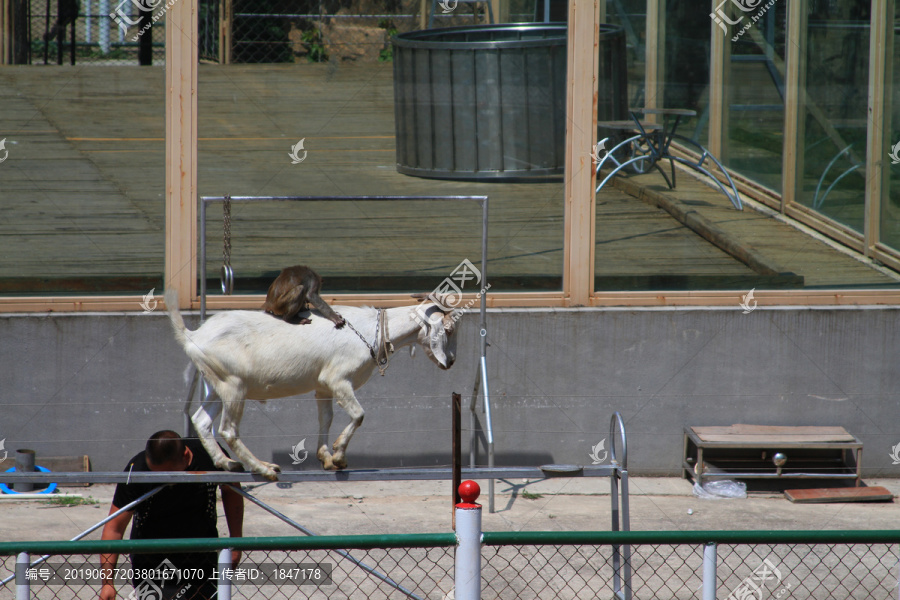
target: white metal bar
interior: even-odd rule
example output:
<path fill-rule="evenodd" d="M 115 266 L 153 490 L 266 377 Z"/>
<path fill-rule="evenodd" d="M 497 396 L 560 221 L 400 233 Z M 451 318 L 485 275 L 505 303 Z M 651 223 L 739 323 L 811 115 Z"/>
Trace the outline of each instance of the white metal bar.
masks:
<path fill-rule="evenodd" d="M 30 600 L 30 585 L 25 573 L 29 566 L 30 562 L 30 554 L 27 552 L 22 552 L 17 555 L 15 571 L 19 576 L 16 585 L 16 600 Z"/>
<path fill-rule="evenodd" d="M 231 557 L 232 551 L 228 548 L 224 548 L 219 551 L 218 560 L 218 567 L 219 569 L 217 587 L 217 600 L 231 600 L 232 594 L 232 583 L 231 578 L 226 576 L 226 570 L 231 568 Z"/>
<path fill-rule="evenodd" d="M 459 600 L 481 600 L 481 540 L 482 536 L 481 525 L 482 517 L 481 506 L 475 503 L 462 502 L 456 506 L 456 532 L 458 541 L 455 557 L 454 588 L 454 599 Z"/>
<path fill-rule="evenodd" d="M 717 583 L 716 579 L 717 543 L 709 543 L 704 546 L 703 553 L 702 580 L 702 600 L 716 600 L 716 587 Z"/>

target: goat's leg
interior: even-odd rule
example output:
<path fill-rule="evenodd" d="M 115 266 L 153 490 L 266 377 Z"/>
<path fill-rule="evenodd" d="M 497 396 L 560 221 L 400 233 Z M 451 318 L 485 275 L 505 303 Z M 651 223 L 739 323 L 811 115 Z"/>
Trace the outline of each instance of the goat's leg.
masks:
<path fill-rule="evenodd" d="M 223 403 L 223 412 L 220 424 L 220 434 L 228 445 L 245 467 L 271 481 L 276 481 L 281 468 L 277 464 L 261 461 L 253 455 L 240 439 L 239 432 L 239 425 L 242 417 L 245 400 L 240 392 L 229 390 L 228 392 L 232 394 L 230 398 L 224 394 L 220 393 Z"/>
<path fill-rule="evenodd" d="M 343 382 L 334 387 L 336 401 L 352 420 L 334 442 L 332 462 L 337 469 L 347 468 L 346 449 L 357 428 L 362 424 L 365 412 L 359 403 L 353 392 L 352 385 L 348 382 Z"/>
<path fill-rule="evenodd" d="M 192 422 L 201 443 L 217 467 L 230 471 L 239 471 L 243 469 L 240 462 L 230 459 L 216 442 L 212 429 L 213 418 L 218 414 L 221 404 L 215 392 L 211 392 L 210 397 L 202 399 L 200 406 L 191 417 Z M 201 389 L 205 387 L 201 382 Z"/>
<path fill-rule="evenodd" d="M 315 395 L 317 403 L 318 412 L 319 428 L 317 451 L 317 456 L 325 470 L 335 470 L 336 468 L 333 463 L 332 456 L 328 446 L 328 437 L 333 418 L 333 414 L 332 395 L 325 391 L 317 390 Z"/>

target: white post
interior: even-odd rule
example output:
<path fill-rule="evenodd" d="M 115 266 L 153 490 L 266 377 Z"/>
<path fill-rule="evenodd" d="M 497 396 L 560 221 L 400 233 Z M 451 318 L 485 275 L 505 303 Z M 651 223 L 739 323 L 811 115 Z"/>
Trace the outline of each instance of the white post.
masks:
<path fill-rule="evenodd" d="M 226 569 L 229 573 L 232 567 L 231 560 L 231 549 L 226 548 L 219 551 L 218 559 L 218 587 L 217 600 L 231 600 L 232 594 L 232 578 L 226 575 Z"/>
<path fill-rule="evenodd" d="M 459 492 L 462 502 L 456 505 L 456 525 L 457 545 L 455 558 L 454 591 L 454 600 L 481 600 L 481 542 L 482 538 L 481 523 L 481 505 L 474 502 L 480 494 L 480 488 L 476 482 L 468 480 L 461 483 L 459 487 Z"/>
<path fill-rule="evenodd" d="M 127 10 L 129 19 L 132 19 L 134 15 L 134 3 L 130 1 L 127 5 Z M 119 27 L 118 28 L 118 40 L 121 44 L 125 42 L 125 37 L 126 31 Z M 141 22 L 141 27 L 143 24 Z"/>
<path fill-rule="evenodd" d="M 22 552 L 17 555 L 16 568 L 16 600 L 30 600 L 30 585 L 25 572 L 30 568 L 30 556 L 28 552 Z"/>
<path fill-rule="evenodd" d="M 102 53 L 107 54 L 110 50 L 109 27 L 111 19 L 106 17 L 110 14 L 109 0 L 98 0 L 98 41 Z M 113 21 L 117 26 L 117 22 Z"/>
<path fill-rule="evenodd" d="M 85 14 L 85 43 L 90 44 L 92 41 L 92 10 L 93 0 L 87 0 L 86 4 L 87 8 Z"/>
<path fill-rule="evenodd" d="M 702 600 L 716 600 L 716 590 L 717 584 L 716 575 L 717 547 L 716 543 L 709 543 L 704 546 L 703 556 L 702 595 Z"/>

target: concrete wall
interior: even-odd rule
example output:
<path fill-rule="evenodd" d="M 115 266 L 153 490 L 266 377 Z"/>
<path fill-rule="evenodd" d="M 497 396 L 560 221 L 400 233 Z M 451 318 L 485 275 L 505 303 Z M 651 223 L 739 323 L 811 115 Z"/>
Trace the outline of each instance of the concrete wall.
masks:
<path fill-rule="evenodd" d="M 900 476 L 900 465 L 891 465 L 890 448 L 900 442 L 897 395 L 900 388 L 900 312 L 898 308 L 759 309 L 745 316 L 738 308 L 720 309 L 656 309 L 502 310 L 489 313 L 489 359 L 498 464 L 590 463 L 591 447 L 607 437 L 611 411 L 620 410 L 627 423 L 630 471 L 640 474 L 679 474 L 683 425 L 750 423 L 784 425 L 842 425 L 863 440 L 865 476 Z M 152 432 L 165 427 L 181 430 L 187 359 L 175 343 L 165 314 L 0 315 L 0 437 L 9 451 L 28 446 L 42 456 L 90 454 L 94 470 L 119 470 Z M 368 414 L 349 449 L 350 467 L 449 465 L 450 393 L 458 390 L 467 399 L 475 380 L 478 351 L 475 314 L 463 319 L 456 367 L 443 373 L 420 352 L 413 359 L 404 351 L 393 356 L 386 377 L 375 376 L 357 393 Z M 310 395 L 261 404 L 249 402 L 242 425 L 242 438 L 259 457 L 289 465 L 290 447 L 306 437 L 306 449 L 314 449 L 317 429 L 315 404 Z M 338 409 L 334 431 L 348 422 Z M 300 468 L 319 468 L 312 455 Z"/>

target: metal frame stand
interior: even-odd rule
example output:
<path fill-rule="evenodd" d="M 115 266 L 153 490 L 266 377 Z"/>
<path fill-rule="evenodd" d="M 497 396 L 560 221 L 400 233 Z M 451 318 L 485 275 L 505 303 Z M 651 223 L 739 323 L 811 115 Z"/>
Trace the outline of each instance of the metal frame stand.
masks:
<path fill-rule="evenodd" d="M 487 344 L 486 310 L 487 306 L 487 270 L 488 196 L 201 196 L 199 206 L 199 249 L 200 277 L 199 294 L 201 324 L 206 318 L 207 284 L 207 205 L 221 201 L 227 208 L 225 214 L 228 221 L 231 203 L 329 201 L 408 201 L 413 200 L 478 202 L 482 209 L 481 262 L 480 319 L 479 328 L 480 346 L 480 355 L 470 407 L 472 434 L 470 453 L 470 466 L 475 467 L 477 448 L 477 426 L 476 405 L 479 388 L 483 388 L 484 408 L 486 416 L 485 432 L 487 440 L 488 468 L 494 468 L 494 448 L 486 354 Z M 185 436 L 194 436 L 191 418 L 191 406 L 198 385 L 204 386 L 200 396 L 204 402 L 209 398 L 210 391 L 194 368 L 192 380 L 183 411 L 183 428 Z M 228 264 L 223 267 L 223 292 L 229 294 L 233 286 L 233 271 L 230 266 L 230 239 L 226 232 L 224 259 Z M 489 511 L 494 513 L 494 479 L 489 482 Z"/>

